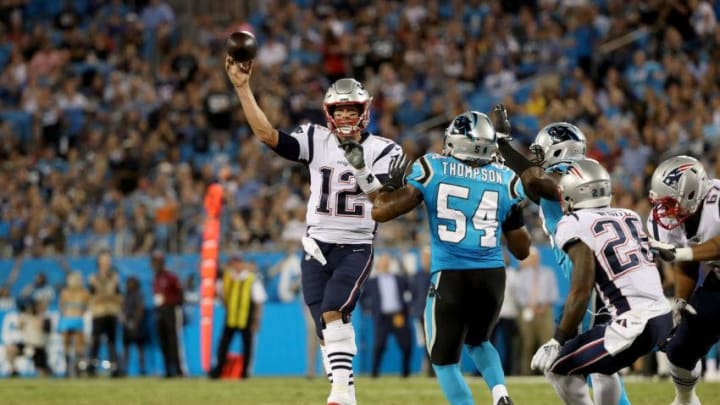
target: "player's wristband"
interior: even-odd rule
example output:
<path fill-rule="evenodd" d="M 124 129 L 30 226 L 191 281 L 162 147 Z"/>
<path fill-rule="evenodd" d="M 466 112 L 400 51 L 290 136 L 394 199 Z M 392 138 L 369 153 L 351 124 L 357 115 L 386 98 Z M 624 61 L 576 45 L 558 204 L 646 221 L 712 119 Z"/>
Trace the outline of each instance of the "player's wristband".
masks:
<path fill-rule="evenodd" d="M 693 261 L 693 252 L 691 247 L 687 247 L 683 248 L 677 248 L 675 252 L 675 260 L 673 261 Z"/>
<path fill-rule="evenodd" d="M 380 190 L 382 188 L 382 184 L 370 170 L 367 166 L 366 166 L 361 169 L 357 169 L 353 172 L 356 179 L 358 185 L 363 192 L 367 194 Z"/>

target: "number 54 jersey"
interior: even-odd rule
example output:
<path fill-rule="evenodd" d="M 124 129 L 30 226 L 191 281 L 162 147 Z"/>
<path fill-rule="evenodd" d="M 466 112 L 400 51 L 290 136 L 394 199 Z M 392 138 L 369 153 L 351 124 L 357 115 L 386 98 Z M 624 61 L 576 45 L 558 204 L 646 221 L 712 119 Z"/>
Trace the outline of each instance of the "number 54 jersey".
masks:
<path fill-rule="evenodd" d="M 613 317 L 632 310 L 644 312 L 663 313 L 671 310 L 663 293 L 659 272 L 649 248 L 648 238 L 643 229 L 642 222 L 638 214 L 631 210 L 607 207 L 584 209 L 564 215 L 558 224 L 554 237 L 556 245 L 567 252 L 574 243 L 581 242 L 588 246 L 594 253 L 596 263 L 595 278 L 595 287 Z M 581 270 L 574 267 L 573 272 Z"/>
<path fill-rule="evenodd" d="M 505 267 L 499 232 L 517 229 L 524 225 L 520 204 L 525 198 L 521 183 L 516 175 L 509 169 L 497 163 L 492 163 L 477 167 L 473 167 L 452 157 L 433 154 L 427 154 L 414 162 L 411 173 L 407 178 L 407 182 L 421 192 L 427 209 L 431 238 L 431 271 L 451 270 L 490 269 Z"/>

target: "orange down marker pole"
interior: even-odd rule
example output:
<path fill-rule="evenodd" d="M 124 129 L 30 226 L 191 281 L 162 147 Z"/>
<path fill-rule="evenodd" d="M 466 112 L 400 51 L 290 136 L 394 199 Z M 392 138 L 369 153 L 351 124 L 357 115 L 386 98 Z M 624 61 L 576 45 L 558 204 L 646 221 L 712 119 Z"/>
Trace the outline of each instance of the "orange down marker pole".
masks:
<path fill-rule="evenodd" d="M 200 329 L 201 363 L 203 370 L 207 372 L 210 368 L 211 364 L 214 301 L 215 295 L 215 283 L 217 271 L 220 236 L 220 215 L 222 208 L 223 189 L 221 185 L 216 183 L 209 186 L 204 201 L 206 216 L 203 227 L 200 268 L 201 283 L 200 294 Z"/>

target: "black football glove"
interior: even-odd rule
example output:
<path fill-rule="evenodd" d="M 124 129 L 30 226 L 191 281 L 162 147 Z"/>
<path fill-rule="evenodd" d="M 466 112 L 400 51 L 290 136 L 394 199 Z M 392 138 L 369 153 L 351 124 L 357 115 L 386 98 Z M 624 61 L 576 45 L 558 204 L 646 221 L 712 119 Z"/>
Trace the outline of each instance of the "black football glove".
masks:
<path fill-rule="evenodd" d="M 503 104 L 498 104 L 494 106 L 492 114 L 493 118 L 493 125 L 496 131 L 498 142 L 508 142 L 512 140 L 512 138 L 510 135 L 511 130 L 511 126 L 508 118 L 507 111 Z"/>
<path fill-rule="evenodd" d="M 388 173 L 389 179 L 383 186 L 383 191 L 391 191 L 405 187 L 405 182 L 406 172 L 410 162 L 405 154 L 403 154 L 393 157 L 389 165 L 389 169 Z"/>

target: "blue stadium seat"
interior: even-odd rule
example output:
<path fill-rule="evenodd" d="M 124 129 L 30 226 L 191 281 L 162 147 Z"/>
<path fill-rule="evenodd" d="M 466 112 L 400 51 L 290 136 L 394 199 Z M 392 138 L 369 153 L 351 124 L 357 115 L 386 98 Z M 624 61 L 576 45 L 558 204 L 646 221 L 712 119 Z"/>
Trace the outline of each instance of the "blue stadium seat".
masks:
<path fill-rule="evenodd" d="M 13 46 L 10 42 L 6 44 L 0 45 L 0 71 L 2 71 L 5 67 L 7 63 L 8 63 L 12 52 Z"/>
<path fill-rule="evenodd" d="M 510 118 L 511 124 L 513 129 L 513 133 L 517 133 L 521 135 L 519 138 L 530 142 L 533 140 L 540 128 L 540 124 L 537 117 L 532 115 L 515 115 Z"/>
<path fill-rule="evenodd" d="M 73 136 L 78 135 L 85 125 L 86 121 L 86 115 L 84 110 L 80 109 L 64 109 L 63 112 L 63 116 L 66 122 L 66 128 L 68 135 Z"/>
<path fill-rule="evenodd" d="M 513 94 L 513 98 L 516 103 L 523 104 L 527 102 L 531 93 L 535 87 L 535 82 L 533 81 L 523 83 L 517 87 Z"/>
<path fill-rule="evenodd" d="M 0 120 L 9 121 L 13 129 L 23 142 L 26 142 L 30 140 L 32 133 L 32 115 L 21 110 L 6 110 L 4 111 L 0 111 Z"/>
<path fill-rule="evenodd" d="M 476 91 L 470 95 L 469 100 L 468 98 L 469 107 L 473 110 L 485 113 L 491 110 L 494 105 L 500 102 L 499 98 L 492 96 L 483 91 Z"/>

